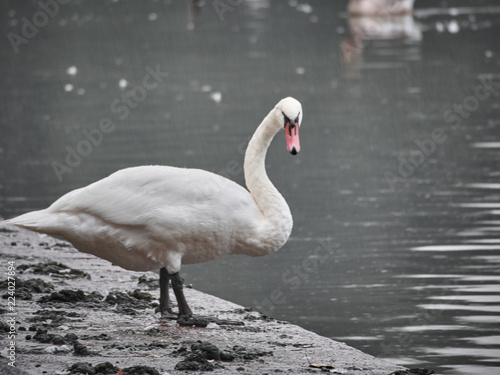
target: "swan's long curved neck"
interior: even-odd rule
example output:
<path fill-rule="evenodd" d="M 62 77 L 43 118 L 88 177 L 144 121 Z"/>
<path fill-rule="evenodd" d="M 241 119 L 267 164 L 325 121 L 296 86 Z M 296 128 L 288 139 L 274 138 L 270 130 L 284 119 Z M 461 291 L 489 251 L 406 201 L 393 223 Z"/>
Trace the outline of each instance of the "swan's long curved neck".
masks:
<path fill-rule="evenodd" d="M 273 109 L 264 119 L 255 132 L 249 143 L 245 154 L 244 167 L 245 181 L 247 187 L 263 215 L 264 219 L 262 230 L 267 235 L 274 238 L 275 251 L 284 244 L 290 235 L 293 224 L 291 213 L 286 201 L 268 178 L 265 167 L 265 161 L 267 150 L 274 136 L 281 127 L 281 126 L 275 123 L 277 120 Z"/>

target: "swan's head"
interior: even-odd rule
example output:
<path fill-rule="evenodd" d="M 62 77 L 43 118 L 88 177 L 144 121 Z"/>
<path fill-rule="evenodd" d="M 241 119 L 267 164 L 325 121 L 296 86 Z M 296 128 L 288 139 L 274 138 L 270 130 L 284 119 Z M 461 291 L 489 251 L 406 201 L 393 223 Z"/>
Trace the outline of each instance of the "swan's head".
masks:
<path fill-rule="evenodd" d="M 301 103 L 297 100 L 291 97 L 288 97 L 281 100 L 275 107 L 278 118 L 278 121 L 284 129 L 286 137 L 287 150 L 293 155 L 295 155 L 300 151 L 299 130 L 303 115 Z"/>

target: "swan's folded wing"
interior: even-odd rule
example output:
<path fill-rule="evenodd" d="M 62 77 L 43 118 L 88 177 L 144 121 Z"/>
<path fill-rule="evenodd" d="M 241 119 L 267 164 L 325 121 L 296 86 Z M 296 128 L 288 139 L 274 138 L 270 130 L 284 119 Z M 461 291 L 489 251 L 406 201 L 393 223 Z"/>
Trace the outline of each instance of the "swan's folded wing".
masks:
<path fill-rule="evenodd" d="M 152 222 L 161 221 L 166 228 L 171 224 L 178 228 L 179 221 L 188 224 L 189 220 L 208 221 L 226 216 L 228 219 L 242 215 L 243 211 L 254 218 L 261 213 L 247 190 L 232 181 L 213 173 L 197 169 L 188 169 L 160 166 L 144 166 L 124 169 L 86 187 L 72 191 L 62 197 L 49 207 L 49 212 L 82 213 L 91 215 L 113 225 L 139 227 L 153 224 Z"/>

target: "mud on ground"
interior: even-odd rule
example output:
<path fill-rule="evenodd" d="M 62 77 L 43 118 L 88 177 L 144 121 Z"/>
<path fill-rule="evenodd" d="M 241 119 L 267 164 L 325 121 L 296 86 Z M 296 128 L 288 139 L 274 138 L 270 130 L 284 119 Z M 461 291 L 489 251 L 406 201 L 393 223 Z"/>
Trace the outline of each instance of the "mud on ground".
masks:
<path fill-rule="evenodd" d="M 368 355 L 346 345 L 315 334 L 292 324 L 263 316 L 257 312 L 193 289 L 186 289 L 186 296 L 194 311 L 200 314 L 245 322 L 243 326 L 219 326 L 212 324 L 205 328 L 180 326 L 174 321 L 161 319 L 154 312 L 159 294 L 156 274 L 125 271 L 91 255 L 79 253 L 68 242 L 13 227 L 0 226 L 1 275 L 6 275 L 9 260 L 15 262 L 16 282 L 16 306 L 15 369 L 8 367 L 9 326 L 5 322 L 10 313 L 6 298 L 0 301 L 1 324 L 0 329 L 0 369 L 2 373 L 55 374 L 118 374 L 120 370 L 123 375 L 200 373 L 209 371 L 220 374 L 302 374 L 323 372 L 358 375 L 387 375 L 402 368 Z M 6 276 L 0 279 L 0 295 L 8 297 Z"/>

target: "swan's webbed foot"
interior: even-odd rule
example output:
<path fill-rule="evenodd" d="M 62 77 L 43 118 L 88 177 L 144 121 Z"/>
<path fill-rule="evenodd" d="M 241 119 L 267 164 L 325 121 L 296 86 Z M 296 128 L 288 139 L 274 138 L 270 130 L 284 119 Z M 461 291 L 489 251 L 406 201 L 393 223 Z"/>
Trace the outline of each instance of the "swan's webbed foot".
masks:
<path fill-rule="evenodd" d="M 172 319 L 177 319 L 178 315 L 178 314 L 174 312 L 172 308 L 170 306 L 162 309 L 159 305 L 155 310 L 155 313 L 159 313 L 161 314 L 161 318 Z"/>
<path fill-rule="evenodd" d="M 210 323 L 214 323 L 218 325 L 244 325 L 244 323 L 240 321 L 220 319 L 214 317 L 202 316 L 190 315 L 192 316 L 185 316 L 179 316 L 177 321 L 179 325 L 184 326 L 189 326 L 206 327 Z"/>

